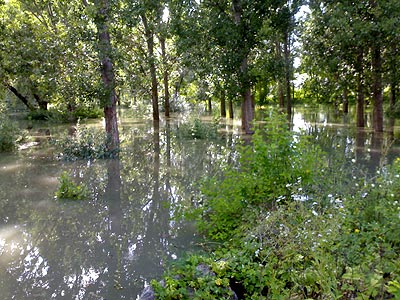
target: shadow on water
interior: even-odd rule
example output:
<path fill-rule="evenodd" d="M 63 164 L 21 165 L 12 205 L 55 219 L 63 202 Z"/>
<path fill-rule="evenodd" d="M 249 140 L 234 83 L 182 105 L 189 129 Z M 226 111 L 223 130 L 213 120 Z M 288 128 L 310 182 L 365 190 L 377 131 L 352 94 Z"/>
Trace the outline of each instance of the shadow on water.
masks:
<path fill-rule="evenodd" d="M 191 204 L 198 194 L 196 182 L 205 176 L 215 176 L 226 164 L 236 162 L 238 153 L 234 148 L 239 139 L 239 124 L 231 120 L 221 123 L 220 130 L 221 138 L 215 141 L 181 139 L 176 132 L 179 121 L 173 120 L 157 123 L 131 118 L 124 118 L 121 125 L 122 151 L 119 159 L 98 161 L 61 162 L 53 159 L 49 147 L 28 149 L 16 154 L 0 155 L 0 299 L 134 299 L 151 279 L 159 277 L 167 262 L 181 256 L 186 251 L 196 249 L 196 238 L 192 225 L 181 220 L 170 218 L 178 214 L 182 205 Z M 304 129 L 327 154 L 330 164 L 340 163 L 355 172 L 362 170 L 373 173 L 376 167 L 390 162 L 399 155 L 400 146 L 397 141 L 398 128 L 394 124 L 392 134 L 377 135 L 367 130 L 356 130 L 349 119 L 336 117 L 324 112 L 294 111 L 293 118 L 293 130 Z M 78 182 L 82 182 L 91 190 L 92 198 L 82 201 L 62 201 L 54 198 L 59 176 L 65 170 Z M 51 135 L 68 131 L 67 127 L 51 128 Z"/>

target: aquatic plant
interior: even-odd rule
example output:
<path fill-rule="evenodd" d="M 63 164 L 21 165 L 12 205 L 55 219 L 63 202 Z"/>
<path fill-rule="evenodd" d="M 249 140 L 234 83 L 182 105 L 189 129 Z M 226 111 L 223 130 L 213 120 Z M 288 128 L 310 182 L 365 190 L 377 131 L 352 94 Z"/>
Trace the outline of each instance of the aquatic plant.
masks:
<path fill-rule="evenodd" d="M 80 200 L 87 199 L 90 195 L 89 191 L 84 185 L 75 183 L 74 179 L 66 172 L 63 172 L 60 177 L 59 180 L 60 185 L 59 185 L 58 189 L 55 194 L 56 198 L 61 199 Z"/>
<path fill-rule="evenodd" d="M 54 140 L 53 143 L 60 152 L 58 154 L 58 158 L 69 161 L 74 161 L 80 159 L 85 159 L 89 160 L 94 159 L 101 159 L 112 158 L 118 155 L 118 151 L 110 151 L 107 146 L 108 137 L 103 130 L 82 126 L 77 122 L 75 134 L 67 136 L 59 140 Z"/>
<path fill-rule="evenodd" d="M 180 126 L 177 130 L 177 135 L 183 138 L 192 139 L 206 139 L 210 138 L 210 139 L 218 137 L 217 136 L 217 131 L 218 127 L 215 123 L 211 124 L 202 122 L 200 119 L 196 118 L 194 119 L 189 121 L 180 125 Z"/>

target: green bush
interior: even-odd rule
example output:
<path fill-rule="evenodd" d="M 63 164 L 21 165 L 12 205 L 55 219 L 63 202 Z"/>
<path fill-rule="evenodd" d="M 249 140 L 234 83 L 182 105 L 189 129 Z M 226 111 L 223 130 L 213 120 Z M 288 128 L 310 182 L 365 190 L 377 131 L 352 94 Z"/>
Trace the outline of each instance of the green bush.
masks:
<path fill-rule="evenodd" d="M 89 193 L 88 189 L 84 186 L 79 184 L 76 184 L 72 177 L 66 172 L 63 172 L 60 177 L 59 179 L 60 185 L 58 189 L 55 194 L 55 196 L 59 199 L 81 200 L 85 199 L 89 197 Z"/>
<path fill-rule="evenodd" d="M 291 201 L 295 198 L 302 198 L 308 193 L 323 167 L 322 160 L 322 155 L 319 149 L 311 143 L 305 135 L 294 135 L 288 130 L 285 118 L 274 114 L 271 120 L 263 130 L 257 130 L 252 139 L 252 144 L 240 148 L 239 162 L 237 167 L 230 166 L 224 172 L 222 181 L 218 176 L 207 181 L 202 187 L 203 199 L 203 204 L 196 212 L 200 229 L 213 239 L 223 241 L 231 237 L 239 226 L 244 222 L 249 224 L 254 207 L 258 209 L 269 209 L 276 201 L 281 202 Z"/>
<path fill-rule="evenodd" d="M 217 137 L 217 130 L 218 128 L 216 124 L 211 124 L 202 122 L 200 119 L 196 118 L 194 119 L 181 125 L 178 129 L 178 133 L 177 135 L 183 138 L 192 139 L 212 139 Z"/>
<path fill-rule="evenodd" d="M 66 137 L 60 140 L 53 141 L 53 144 L 61 151 L 58 155 L 59 158 L 64 160 L 73 161 L 80 159 L 99 159 L 112 158 L 117 155 L 117 151 L 112 151 L 108 150 L 107 146 L 108 142 L 108 138 L 104 131 L 92 128 L 87 128 L 82 126 L 78 123 L 76 127 L 76 131 L 74 135 Z"/>
<path fill-rule="evenodd" d="M 25 138 L 25 132 L 21 130 L 10 120 L 6 114 L 4 106 L 0 106 L 0 152 L 4 152 L 11 151 L 15 150 L 18 146 L 18 144 L 22 142 Z"/>

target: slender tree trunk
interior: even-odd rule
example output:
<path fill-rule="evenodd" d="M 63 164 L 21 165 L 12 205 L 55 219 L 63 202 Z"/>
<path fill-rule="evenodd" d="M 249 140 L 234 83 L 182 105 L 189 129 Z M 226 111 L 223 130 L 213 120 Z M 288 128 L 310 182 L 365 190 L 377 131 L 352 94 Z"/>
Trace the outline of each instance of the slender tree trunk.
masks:
<path fill-rule="evenodd" d="M 226 97 L 225 90 L 222 89 L 221 93 L 220 106 L 221 113 L 221 117 L 226 118 Z"/>
<path fill-rule="evenodd" d="M 21 100 L 24 105 L 31 111 L 34 111 L 35 109 L 35 107 L 31 104 L 27 98 L 20 93 L 19 92 L 16 88 L 9 84 L 5 84 L 8 89 L 20 100 Z"/>
<path fill-rule="evenodd" d="M 343 112 L 344 114 L 348 114 L 349 110 L 349 105 L 348 94 L 348 90 L 347 86 L 344 86 L 343 95 Z"/>
<path fill-rule="evenodd" d="M 278 96 L 279 106 L 283 113 L 285 107 L 284 94 L 283 85 L 283 81 L 284 80 L 280 79 L 278 81 Z M 278 39 L 276 42 L 276 59 L 277 61 L 281 61 L 282 59 L 282 53 L 281 44 Z"/>
<path fill-rule="evenodd" d="M 357 72 L 357 92 L 356 121 L 357 127 L 361 127 L 359 128 L 365 127 L 364 113 L 365 99 L 364 93 L 363 74 L 363 51 L 361 48 L 358 53 L 356 70 Z"/>
<path fill-rule="evenodd" d="M 207 100 L 208 112 L 211 113 L 212 113 L 212 103 L 211 98 L 208 98 Z"/>
<path fill-rule="evenodd" d="M 229 115 L 230 119 L 233 119 L 234 117 L 233 103 L 232 99 L 229 99 L 228 103 Z"/>
<path fill-rule="evenodd" d="M 170 103 L 169 84 L 169 80 L 168 65 L 167 60 L 166 47 L 165 45 L 166 41 L 164 37 L 160 37 L 161 55 L 162 55 L 163 69 L 164 67 L 163 74 L 164 94 L 164 103 L 165 117 L 169 117 L 170 115 Z"/>
<path fill-rule="evenodd" d="M 382 77 L 382 64 L 381 49 L 379 45 L 374 45 L 372 49 L 372 58 L 373 80 L 373 96 L 374 100 L 373 113 L 373 127 L 375 132 L 383 132 L 383 100 Z"/>
<path fill-rule="evenodd" d="M 285 78 L 286 98 L 286 110 L 288 115 L 290 116 L 292 112 L 292 107 L 291 90 L 290 73 L 291 73 L 290 52 L 290 38 L 288 33 L 286 30 L 284 37 L 284 47 L 285 67 Z"/>
<path fill-rule="evenodd" d="M 283 85 L 280 79 L 278 82 L 278 92 L 279 106 L 283 113 L 285 107 L 284 94 Z"/>
<path fill-rule="evenodd" d="M 108 25 L 109 19 L 109 0 L 97 0 L 95 3 L 98 10 L 95 19 L 98 35 L 98 50 L 101 66 L 101 73 L 104 92 L 102 101 L 104 109 L 106 128 L 106 132 L 109 138 L 109 141 L 107 146 L 109 151 L 114 151 L 118 149 L 119 145 L 119 139 L 118 122 L 116 108 L 117 99 L 115 89 L 115 78 L 112 57 L 112 49 Z"/>
<path fill-rule="evenodd" d="M 146 40 L 147 46 L 147 52 L 150 70 L 151 81 L 152 85 L 151 90 L 152 100 L 153 120 L 159 121 L 158 93 L 158 82 L 157 78 L 155 61 L 154 50 L 154 35 L 152 31 L 149 26 L 147 18 L 144 12 L 143 14 L 142 12 L 141 17 L 145 31 Z"/>

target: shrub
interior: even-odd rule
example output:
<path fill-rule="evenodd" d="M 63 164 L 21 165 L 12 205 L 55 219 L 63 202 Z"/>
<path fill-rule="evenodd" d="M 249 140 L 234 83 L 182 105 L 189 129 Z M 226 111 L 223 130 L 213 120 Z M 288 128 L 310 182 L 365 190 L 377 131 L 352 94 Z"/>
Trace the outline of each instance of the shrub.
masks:
<path fill-rule="evenodd" d="M 240 147 L 240 154 L 238 166 L 230 166 L 224 172 L 222 179 L 216 177 L 206 181 L 202 189 L 204 203 L 196 212 L 200 229 L 206 232 L 208 236 L 214 239 L 223 241 L 231 237 L 235 230 L 243 222 L 248 222 L 252 219 L 251 215 L 254 207 L 261 209 L 269 209 L 277 201 L 290 201 L 294 198 L 300 198 L 310 191 L 312 185 L 322 169 L 322 155 L 319 149 L 310 143 L 307 137 L 303 135 L 294 136 L 287 128 L 286 120 L 278 115 L 273 115 L 272 120 L 263 130 L 257 130 L 252 139 L 252 144 Z"/>
<path fill-rule="evenodd" d="M 60 185 L 58 189 L 55 194 L 55 196 L 59 199 L 84 200 L 83 199 L 89 198 L 89 193 L 88 189 L 84 186 L 80 184 L 76 184 L 73 179 L 67 172 L 63 172 L 60 177 L 59 179 Z"/>
<path fill-rule="evenodd" d="M 216 124 L 203 123 L 200 119 L 196 118 L 194 119 L 181 125 L 178 129 L 178 136 L 189 139 L 212 139 L 217 137 L 217 130 L 218 128 Z"/>
<path fill-rule="evenodd" d="M 66 137 L 60 140 L 53 141 L 57 148 L 61 151 L 58 156 L 60 159 L 72 161 L 80 159 L 99 159 L 112 158 L 117 155 L 117 151 L 109 151 L 107 147 L 108 141 L 108 137 L 102 130 L 98 130 L 93 128 L 87 128 L 82 126 L 78 123 L 76 127 L 76 131 L 74 135 Z"/>

